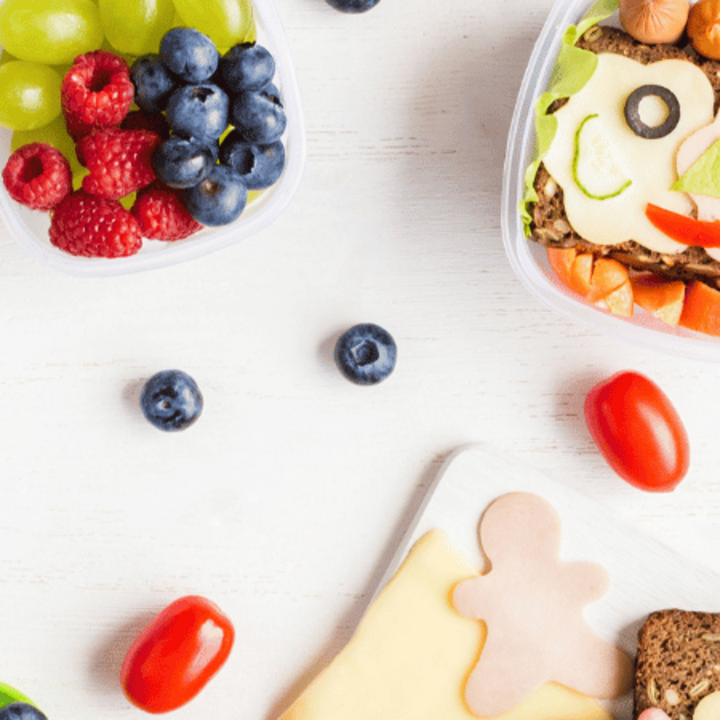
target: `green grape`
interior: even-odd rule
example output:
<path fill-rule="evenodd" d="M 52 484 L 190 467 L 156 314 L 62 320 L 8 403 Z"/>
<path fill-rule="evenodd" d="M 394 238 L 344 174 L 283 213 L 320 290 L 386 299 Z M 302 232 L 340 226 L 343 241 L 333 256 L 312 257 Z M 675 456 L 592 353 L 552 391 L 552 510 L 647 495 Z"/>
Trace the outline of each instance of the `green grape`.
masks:
<path fill-rule="evenodd" d="M 209 36 L 218 47 L 222 48 L 231 47 L 238 43 L 255 41 L 256 36 L 255 25 L 251 0 L 173 0 L 176 9 L 184 24 L 193 27 Z"/>
<path fill-rule="evenodd" d="M 162 37 L 171 27 L 175 13 L 173 0 L 99 0 L 99 7 L 102 24 L 107 39 L 116 50 L 134 56 L 157 51 Z"/>
<path fill-rule="evenodd" d="M 128 195 L 123 197 L 119 199 L 120 204 L 127 210 L 130 211 L 135 201 L 137 193 L 133 192 Z"/>
<path fill-rule="evenodd" d="M 75 57 L 98 48 L 102 42 L 103 34 L 98 7 L 91 0 L 4 0 L 0 5 L 0 45 L 19 59 L 55 65 L 72 63 Z"/>
<path fill-rule="evenodd" d="M 66 131 L 65 118 L 61 115 L 47 125 L 33 130 L 21 131 L 14 131 L 11 140 L 11 152 L 24 145 L 36 142 L 45 143 L 51 145 L 60 151 L 69 162 L 73 173 L 79 172 L 83 169 L 78 160 L 75 150 L 75 144 Z"/>
<path fill-rule="evenodd" d="M 17 60 L 0 65 L 0 125 L 15 130 L 31 130 L 46 125 L 59 116 L 61 111 L 60 90 L 62 78 L 55 70 L 41 64 Z"/>
<path fill-rule="evenodd" d="M 100 49 L 108 51 L 124 59 L 128 66 L 131 66 L 136 58 L 136 56 L 132 54 L 124 53 L 115 48 L 109 41 L 105 38 L 101 44 Z"/>
<path fill-rule="evenodd" d="M 0 55 L 0 66 L 12 61 L 17 60 L 17 59 L 5 50 L 3 49 Z"/>
<path fill-rule="evenodd" d="M 79 190 L 82 186 L 82 182 L 85 177 L 91 173 L 87 168 L 81 167 L 74 171 L 72 175 L 72 182 L 73 190 Z"/>

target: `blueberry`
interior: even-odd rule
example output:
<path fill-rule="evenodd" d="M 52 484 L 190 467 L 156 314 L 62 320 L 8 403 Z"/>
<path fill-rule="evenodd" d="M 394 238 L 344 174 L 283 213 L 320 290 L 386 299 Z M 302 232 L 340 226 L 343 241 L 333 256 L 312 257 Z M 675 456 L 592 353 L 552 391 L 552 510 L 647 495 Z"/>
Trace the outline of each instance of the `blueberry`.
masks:
<path fill-rule="evenodd" d="M 353 13 L 361 13 L 370 10 L 378 4 L 379 0 L 326 0 L 330 6 L 342 12 Z"/>
<path fill-rule="evenodd" d="M 196 185 L 184 190 L 184 200 L 187 210 L 195 220 L 204 225 L 211 226 L 217 226 L 229 224 L 238 218 L 244 209 L 247 202 L 248 190 L 244 180 L 232 169 L 224 165 L 214 165 L 206 178 Z"/>
<path fill-rule="evenodd" d="M 269 93 L 265 90 L 258 91 L 246 91 L 239 94 L 232 104 L 230 114 L 230 121 L 236 129 L 245 142 L 265 144 L 269 144 L 280 138 L 285 130 L 287 123 L 286 113 L 278 96 Z"/>
<path fill-rule="evenodd" d="M 273 102 L 283 105 L 280 93 L 277 87 L 274 83 L 268 83 L 262 90 L 264 94 L 274 101 Z"/>
<path fill-rule="evenodd" d="M 178 87 L 178 81 L 161 62 L 157 54 L 146 54 L 137 58 L 133 63 L 130 69 L 130 75 L 135 91 L 134 99 L 138 106 L 147 112 L 162 112 L 165 108 L 169 96 Z"/>
<path fill-rule="evenodd" d="M 353 326 L 342 334 L 335 345 L 335 362 L 342 373 L 348 380 L 361 385 L 371 385 L 379 383 L 390 375 L 395 366 L 397 354 L 397 347 L 395 341 L 389 333 L 378 325 L 366 323 Z"/>
<path fill-rule="evenodd" d="M 206 143 L 195 139 L 190 139 L 177 136 L 173 136 L 160 145 L 154 155 L 152 163 L 153 169 L 158 178 L 167 185 L 174 188 L 186 188 L 194 186 L 205 178 L 217 161 L 216 149 Z"/>
<path fill-rule="evenodd" d="M 8 704 L 0 709 L 0 720 L 48 720 L 42 712 L 32 705 L 28 703 L 19 701 Z"/>
<path fill-rule="evenodd" d="M 229 99 L 225 92 L 215 84 L 202 84 L 200 85 L 186 85 L 173 92 L 167 101 L 166 116 L 169 124 L 173 131 L 183 136 L 201 139 L 209 139 L 217 140 L 228 127 Z"/>
<path fill-rule="evenodd" d="M 160 43 L 159 54 L 162 63 L 173 73 L 186 82 L 196 84 L 206 81 L 215 73 L 219 62 L 219 54 L 212 40 L 206 35 L 192 28 L 186 27 L 177 27 L 168 31 L 163 37 Z"/>
<path fill-rule="evenodd" d="M 219 157 L 221 163 L 234 169 L 244 180 L 249 190 L 258 190 L 267 188 L 274 184 L 282 173 L 285 162 L 285 148 L 281 140 L 266 145 L 251 144 L 245 143 L 237 132 L 233 129 L 223 141 L 220 146 Z"/>
<path fill-rule="evenodd" d="M 241 43 L 231 48 L 219 61 L 219 71 L 224 86 L 230 95 L 235 95 L 242 91 L 251 90 L 259 90 L 266 86 L 273 78 L 275 71 L 275 62 L 271 53 L 265 48 L 255 43 Z"/>
<path fill-rule="evenodd" d="M 178 370 L 167 370 L 156 373 L 146 383 L 141 394 L 140 402 L 143 413 L 149 422 L 159 429 L 166 431 L 175 431 L 184 430 L 195 422 L 201 414 L 203 407 L 203 397 L 195 381 L 187 374 Z"/>

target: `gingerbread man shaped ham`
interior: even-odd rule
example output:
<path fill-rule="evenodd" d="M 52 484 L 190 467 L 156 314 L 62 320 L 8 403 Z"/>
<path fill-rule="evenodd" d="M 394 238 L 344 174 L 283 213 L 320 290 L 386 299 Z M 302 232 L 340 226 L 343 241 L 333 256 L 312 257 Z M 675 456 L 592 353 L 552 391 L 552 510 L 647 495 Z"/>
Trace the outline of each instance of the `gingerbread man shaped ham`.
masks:
<path fill-rule="evenodd" d="M 632 687 L 633 662 L 627 653 L 597 637 L 582 617 L 583 607 L 605 594 L 609 579 L 604 569 L 593 563 L 560 561 L 560 521 L 552 506 L 541 498 L 529 493 L 514 493 L 500 497 L 489 506 L 480 524 L 480 542 L 493 567 L 487 574 L 458 584 L 453 591 L 453 606 L 463 615 L 485 622 L 487 634 L 480 658 L 470 675 L 465 690 L 465 698 L 470 711 L 480 717 L 494 717 L 520 704 L 545 682 L 554 681 L 587 695 L 598 698 L 617 698 Z"/>

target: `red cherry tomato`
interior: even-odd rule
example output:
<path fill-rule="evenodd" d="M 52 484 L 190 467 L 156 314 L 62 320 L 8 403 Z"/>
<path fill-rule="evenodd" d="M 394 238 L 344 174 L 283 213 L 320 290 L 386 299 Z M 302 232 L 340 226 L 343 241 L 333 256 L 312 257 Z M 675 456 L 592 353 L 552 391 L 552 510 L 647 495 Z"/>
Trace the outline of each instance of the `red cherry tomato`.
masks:
<path fill-rule="evenodd" d="M 636 372 L 624 371 L 616 374 L 592 388 L 585 400 L 585 416 L 588 428 L 597 446 L 615 472 L 631 484 L 646 491 L 660 492 L 673 490 L 688 472 L 690 454 L 687 433 L 677 412 L 665 394 L 654 382 Z"/>
<path fill-rule="evenodd" d="M 126 655 L 121 670 L 121 684 L 126 695 L 133 704 L 150 713 L 168 712 L 182 706 L 196 696 L 226 661 L 234 641 L 234 630 L 230 621 L 215 604 L 199 596 L 185 596 L 171 603 L 140 633 Z"/>

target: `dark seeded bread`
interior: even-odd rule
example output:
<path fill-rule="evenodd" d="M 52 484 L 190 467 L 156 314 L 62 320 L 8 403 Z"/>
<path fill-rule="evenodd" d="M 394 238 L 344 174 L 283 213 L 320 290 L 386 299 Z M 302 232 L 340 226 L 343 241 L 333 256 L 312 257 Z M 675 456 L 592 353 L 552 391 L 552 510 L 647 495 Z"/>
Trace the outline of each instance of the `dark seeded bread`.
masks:
<path fill-rule="evenodd" d="M 552 179 L 542 164 L 533 184 L 539 199 L 531 209 L 533 220 L 531 227 L 531 238 L 546 247 L 570 247 L 575 246 L 600 256 L 613 257 L 628 266 L 640 271 L 650 271 L 669 277 L 685 280 L 700 279 L 713 286 L 720 288 L 720 262 L 713 259 L 702 248 L 694 247 L 677 254 L 663 254 L 652 251 L 633 241 L 609 246 L 598 246 L 588 242 L 575 233 L 569 223 L 565 212 L 562 191 Z M 645 64 L 671 58 L 683 59 L 694 63 L 706 73 L 715 91 L 715 111 L 720 107 L 720 62 L 702 59 L 689 49 L 673 45 L 645 45 L 634 40 L 618 28 L 594 26 L 578 42 L 578 47 L 598 53 L 609 52 L 620 54 Z M 559 99 L 548 112 L 554 112 L 565 103 Z"/>
<path fill-rule="evenodd" d="M 695 707 L 703 697 L 720 689 L 720 614 L 669 609 L 652 613 L 639 631 L 636 659 L 634 702 L 634 719 L 648 707 L 658 707 L 665 711 L 672 720 L 692 720 Z"/>

